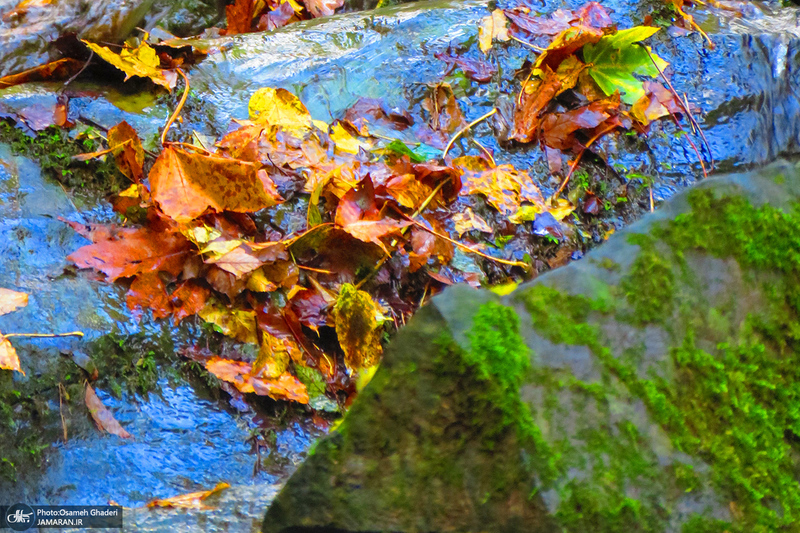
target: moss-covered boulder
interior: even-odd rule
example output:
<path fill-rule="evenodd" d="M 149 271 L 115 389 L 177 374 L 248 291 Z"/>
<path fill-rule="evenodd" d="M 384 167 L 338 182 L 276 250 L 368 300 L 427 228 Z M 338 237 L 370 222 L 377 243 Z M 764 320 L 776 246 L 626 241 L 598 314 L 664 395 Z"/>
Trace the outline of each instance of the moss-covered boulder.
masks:
<path fill-rule="evenodd" d="M 797 361 L 800 328 L 800 167 L 784 163 L 760 171 L 712 179 L 678 196 L 657 213 L 619 233 L 585 259 L 541 277 L 504 297 L 463 287 L 452 287 L 420 311 L 390 346 L 381 367 L 339 427 L 320 443 L 278 496 L 264 519 L 263 531 L 381 531 L 758 532 L 797 530 L 800 517 L 800 366 Z"/>

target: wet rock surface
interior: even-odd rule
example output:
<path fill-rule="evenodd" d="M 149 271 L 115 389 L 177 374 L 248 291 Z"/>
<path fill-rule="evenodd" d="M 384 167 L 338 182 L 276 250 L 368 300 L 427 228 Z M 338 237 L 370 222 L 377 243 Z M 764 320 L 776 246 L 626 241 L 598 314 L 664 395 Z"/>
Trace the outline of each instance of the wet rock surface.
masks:
<path fill-rule="evenodd" d="M 743 531 L 775 531 L 792 526 L 797 509 L 795 416 L 788 404 L 798 386 L 794 363 L 798 310 L 793 301 L 795 274 L 800 271 L 794 227 L 800 198 L 800 167 L 783 162 L 752 173 L 718 177 L 680 194 L 658 211 L 612 237 L 609 242 L 580 261 L 544 275 L 502 298 L 489 292 L 454 286 L 436 297 L 395 337 L 378 372 L 338 428 L 321 441 L 271 505 L 263 524 L 263 532 L 326 529 L 338 531 Z"/>

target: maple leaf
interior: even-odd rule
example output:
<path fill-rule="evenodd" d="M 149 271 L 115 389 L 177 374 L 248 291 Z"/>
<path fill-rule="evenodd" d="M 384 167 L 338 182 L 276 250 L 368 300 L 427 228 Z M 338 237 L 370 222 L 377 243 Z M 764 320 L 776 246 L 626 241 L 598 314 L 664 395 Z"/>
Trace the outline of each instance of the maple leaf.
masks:
<path fill-rule="evenodd" d="M 338 339 L 345 356 L 345 364 L 352 370 L 370 367 L 376 364 L 382 356 L 381 335 L 381 327 L 378 322 L 378 318 L 383 316 L 381 310 L 368 293 L 358 290 L 351 284 L 343 284 L 341 288 L 332 314 Z"/>
<path fill-rule="evenodd" d="M 659 68 L 662 72 L 668 63 L 656 55 L 649 52 L 649 47 L 638 44 L 657 32 L 659 27 L 639 26 L 619 31 L 615 35 L 605 36 L 595 44 L 587 44 L 583 51 L 584 59 L 589 66 L 588 72 L 607 96 L 619 91 L 623 102 L 632 105 L 644 95 L 643 84 L 633 74 L 645 75 L 654 77 L 659 75 Z"/>
<path fill-rule="evenodd" d="M 207 509 L 212 508 L 203 503 L 206 499 L 221 492 L 231 486 L 227 483 L 221 482 L 210 490 L 190 493 L 162 499 L 153 499 L 146 504 L 148 508 L 160 507 L 173 508 Z"/>
<path fill-rule="evenodd" d="M 132 438 L 132 435 L 124 429 L 114 417 L 112 413 L 107 409 L 88 382 L 85 387 L 85 403 L 98 428 L 99 429 L 123 438 Z"/>
<path fill-rule="evenodd" d="M 83 247 L 66 257 L 80 268 L 92 268 L 104 273 L 111 282 L 121 278 L 132 277 L 142 273 L 164 271 L 175 277 L 180 273 L 190 250 L 189 242 L 179 233 L 138 228 L 121 228 L 112 232 L 104 231 L 92 236 L 95 243 Z"/>
<path fill-rule="evenodd" d="M 510 40 L 507 27 L 508 21 L 502 9 L 495 9 L 490 15 L 481 20 L 479 28 L 479 47 L 482 52 L 487 53 L 491 49 L 493 40 L 503 41 L 504 42 Z"/>
<path fill-rule="evenodd" d="M 280 242 L 254 243 L 237 241 L 230 241 L 238 244 L 231 249 L 205 260 L 209 264 L 213 264 L 239 278 L 259 268 L 266 263 L 288 258 L 284 244 Z M 208 251 L 212 246 L 204 248 L 204 252 Z"/>
<path fill-rule="evenodd" d="M 257 90 L 250 98 L 248 108 L 250 119 L 254 122 L 271 125 L 293 134 L 301 136 L 311 129 L 313 124 L 310 114 L 304 104 L 294 95 L 285 89 L 266 87 Z"/>
<path fill-rule="evenodd" d="M 266 378 L 253 375 L 253 368 L 250 363 L 228 360 L 217 357 L 212 357 L 205 364 L 207 370 L 220 379 L 233 384 L 240 392 L 249 393 L 254 393 L 261 396 L 268 396 L 277 400 L 289 400 L 304 404 L 308 404 L 309 398 L 305 385 L 287 371 L 276 378 Z"/>
<path fill-rule="evenodd" d="M 131 49 L 126 47 L 118 54 L 106 47 L 82 40 L 91 50 L 101 58 L 126 74 L 125 82 L 132 76 L 148 78 L 156 84 L 171 90 L 177 82 L 177 77 L 170 75 L 168 79 L 164 70 L 160 68 L 160 60 L 155 50 L 144 41 L 138 47 Z"/>
<path fill-rule="evenodd" d="M 186 223 L 199 216 L 210 208 L 216 211 L 253 212 L 275 205 L 283 200 L 278 193 L 272 180 L 256 164 L 215 156 L 193 153 L 168 145 L 156 160 L 150 173 L 151 194 L 163 213 L 179 223 Z"/>
<path fill-rule="evenodd" d="M 630 113 L 633 117 L 645 126 L 657 119 L 672 114 L 682 113 L 683 109 L 680 103 L 676 100 L 675 95 L 659 83 L 651 81 L 645 81 L 643 85 L 645 93 L 631 108 Z"/>
<path fill-rule="evenodd" d="M 107 138 L 109 147 L 113 152 L 116 163 L 122 174 L 129 178 L 137 184 L 143 180 L 144 152 L 140 138 L 134 129 L 125 120 L 108 130 Z"/>
<path fill-rule="evenodd" d="M 526 172 L 518 171 L 510 163 L 479 172 L 466 172 L 462 178 L 464 184 L 460 195 L 483 194 L 491 205 L 500 212 L 507 215 L 512 214 L 518 210 L 520 203 L 523 199 L 534 202 L 543 202 L 541 195 L 530 177 Z"/>

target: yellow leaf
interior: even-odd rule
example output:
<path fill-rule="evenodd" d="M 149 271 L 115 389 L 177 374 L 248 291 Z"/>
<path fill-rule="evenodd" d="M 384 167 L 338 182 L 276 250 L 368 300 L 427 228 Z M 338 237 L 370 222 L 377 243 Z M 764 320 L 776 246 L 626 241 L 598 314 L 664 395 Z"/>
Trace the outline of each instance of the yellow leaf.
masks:
<path fill-rule="evenodd" d="M 258 342 L 256 331 L 257 328 L 255 311 L 249 311 L 237 309 L 229 309 L 216 302 L 211 301 L 197 314 L 205 321 L 213 324 L 225 335 L 246 343 L 257 344 Z"/>
<path fill-rule="evenodd" d="M 25 375 L 21 368 L 19 359 L 17 355 L 16 351 L 7 338 L 0 334 L 0 369 L 15 370 Z"/>
<path fill-rule="evenodd" d="M 506 41 L 510 39 L 507 26 L 507 19 L 502 9 L 495 9 L 492 14 L 482 19 L 479 29 L 479 47 L 485 54 L 491 49 L 493 40 Z"/>
<path fill-rule="evenodd" d="M 169 89 L 174 88 L 174 83 L 167 80 L 162 69 L 156 51 L 145 42 L 133 49 L 125 48 L 118 54 L 106 47 L 83 40 L 86 45 L 97 55 L 110 64 L 126 74 L 126 81 L 132 76 L 149 78 L 155 83 Z"/>
<path fill-rule="evenodd" d="M 453 216 L 452 219 L 455 224 L 455 230 L 460 237 L 466 232 L 475 230 L 487 233 L 493 233 L 492 229 L 486 221 L 481 217 L 473 212 L 471 208 L 467 207 L 463 213 L 458 213 Z"/>
<path fill-rule="evenodd" d="M 351 284 L 345 284 L 341 287 L 339 295 L 333 310 L 333 315 L 336 333 L 345 356 L 345 364 L 352 370 L 370 367 L 376 364 L 380 359 L 382 354 L 381 337 L 381 330 L 376 317 L 382 316 L 380 308 L 372 299 L 368 293 L 358 290 Z"/>
<path fill-rule="evenodd" d="M 290 133 L 301 136 L 312 128 L 312 119 L 307 109 L 299 99 L 287 90 L 280 88 L 276 89 L 267 87 L 259 89 L 252 95 L 248 105 L 250 119 L 255 122 L 269 124 Z"/>
<path fill-rule="evenodd" d="M 341 124 L 337 122 L 331 128 L 330 138 L 334 141 L 336 148 L 346 153 L 357 154 L 361 148 L 369 151 L 370 145 L 356 138 L 347 131 Z"/>
<path fill-rule="evenodd" d="M 185 508 L 206 509 L 210 507 L 204 504 L 204 500 L 230 487 L 229 483 L 219 482 L 213 489 L 206 491 L 190 493 L 163 499 L 154 499 L 147 503 L 148 508 L 157 507 Z"/>
<path fill-rule="evenodd" d="M 519 283 L 512 281 L 502 284 L 496 285 L 490 288 L 491 291 L 500 296 L 505 296 L 513 292 L 519 285 Z"/>
<path fill-rule="evenodd" d="M 15 291 L 7 289 L 0 288 L 0 316 L 11 312 L 15 310 L 26 306 L 28 302 L 28 295 L 25 293 Z"/>
<path fill-rule="evenodd" d="M 358 392 L 361 392 L 368 384 L 374 376 L 379 366 L 380 365 L 376 365 L 363 369 L 358 373 L 356 380 L 356 388 Z"/>
<path fill-rule="evenodd" d="M 252 272 L 252 273 L 247 280 L 246 287 L 249 291 L 264 293 L 273 291 L 277 289 L 277 285 L 268 279 L 265 274 L 263 267 Z M 286 299 L 291 299 L 290 297 Z"/>

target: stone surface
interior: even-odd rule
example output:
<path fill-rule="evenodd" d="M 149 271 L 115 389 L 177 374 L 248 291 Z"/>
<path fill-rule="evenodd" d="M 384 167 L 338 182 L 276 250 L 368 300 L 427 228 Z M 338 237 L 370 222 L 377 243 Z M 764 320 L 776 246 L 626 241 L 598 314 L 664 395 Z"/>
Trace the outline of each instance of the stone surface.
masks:
<path fill-rule="evenodd" d="M 459 286 L 447 290 L 420 311 L 388 347 L 383 364 L 338 428 L 322 440 L 271 505 L 263 524 L 263 532 L 327 530 L 342 531 L 777 531 L 795 527 L 800 504 L 797 480 L 800 376 L 796 370 L 798 306 L 796 277 L 800 272 L 800 166 L 781 162 L 759 171 L 709 179 L 615 236 L 582 260 L 542 276 L 504 297 Z"/>

